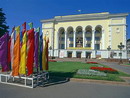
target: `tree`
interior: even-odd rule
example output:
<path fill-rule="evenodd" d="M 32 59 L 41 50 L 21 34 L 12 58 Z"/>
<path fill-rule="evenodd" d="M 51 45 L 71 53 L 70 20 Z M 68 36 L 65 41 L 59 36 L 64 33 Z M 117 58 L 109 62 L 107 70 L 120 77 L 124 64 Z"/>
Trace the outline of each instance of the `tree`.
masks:
<path fill-rule="evenodd" d="M 3 14 L 3 10 L 4 9 L 0 8 L 0 38 L 4 33 L 8 32 L 9 26 L 6 26 L 6 20 L 5 22 L 6 18 L 4 12 Z"/>

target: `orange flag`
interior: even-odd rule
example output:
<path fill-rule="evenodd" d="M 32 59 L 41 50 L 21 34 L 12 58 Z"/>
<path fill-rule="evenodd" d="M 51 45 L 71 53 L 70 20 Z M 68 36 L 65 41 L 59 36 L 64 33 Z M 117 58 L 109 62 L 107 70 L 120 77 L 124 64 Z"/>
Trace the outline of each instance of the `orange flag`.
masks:
<path fill-rule="evenodd" d="M 19 26 L 15 28 L 16 32 L 16 41 L 14 47 L 13 54 L 14 56 L 12 70 L 12 76 L 18 76 L 19 75 L 19 71 L 20 57 L 20 26 Z"/>

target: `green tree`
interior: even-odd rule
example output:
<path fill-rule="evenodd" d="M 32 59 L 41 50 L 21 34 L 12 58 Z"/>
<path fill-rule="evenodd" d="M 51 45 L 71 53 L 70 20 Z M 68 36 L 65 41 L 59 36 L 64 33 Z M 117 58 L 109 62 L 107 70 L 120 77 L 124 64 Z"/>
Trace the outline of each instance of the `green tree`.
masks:
<path fill-rule="evenodd" d="M 8 32 L 9 26 L 6 26 L 6 22 L 5 19 L 6 21 L 5 13 L 3 13 L 3 9 L 1 7 L 0 10 L 0 38 L 4 33 Z"/>

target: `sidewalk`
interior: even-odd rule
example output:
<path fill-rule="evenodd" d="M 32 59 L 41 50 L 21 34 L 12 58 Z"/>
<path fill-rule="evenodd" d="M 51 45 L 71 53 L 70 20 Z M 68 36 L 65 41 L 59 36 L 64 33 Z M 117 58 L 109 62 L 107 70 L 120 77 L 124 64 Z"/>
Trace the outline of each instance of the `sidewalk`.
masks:
<path fill-rule="evenodd" d="M 117 64 L 119 63 L 107 62 L 102 62 L 99 64 L 103 64 L 115 69 L 116 69 L 125 73 L 130 74 L 130 67 L 128 66 L 124 66 Z"/>

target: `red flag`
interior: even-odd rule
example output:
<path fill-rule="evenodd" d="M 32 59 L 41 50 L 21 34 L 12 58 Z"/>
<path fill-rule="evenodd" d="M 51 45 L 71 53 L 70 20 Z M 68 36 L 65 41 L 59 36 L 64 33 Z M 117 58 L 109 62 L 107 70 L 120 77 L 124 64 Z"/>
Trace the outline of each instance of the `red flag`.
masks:
<path fill-rule="evenodd" d="M 31 29 L 27 32 L 28 36 L 28 41 L 27 45 L 28 49 L 27 58 L 27 66 L 28 72 L 28 76 L 33 73 L 33 69 L 34 57 L 34 29 Z"/>
<path fill-rule="evenodd" d="M 23 36 L 26 31 L 26 22 L 25 22 L 21 25 L 23 26 L 22 35 Z"/>

